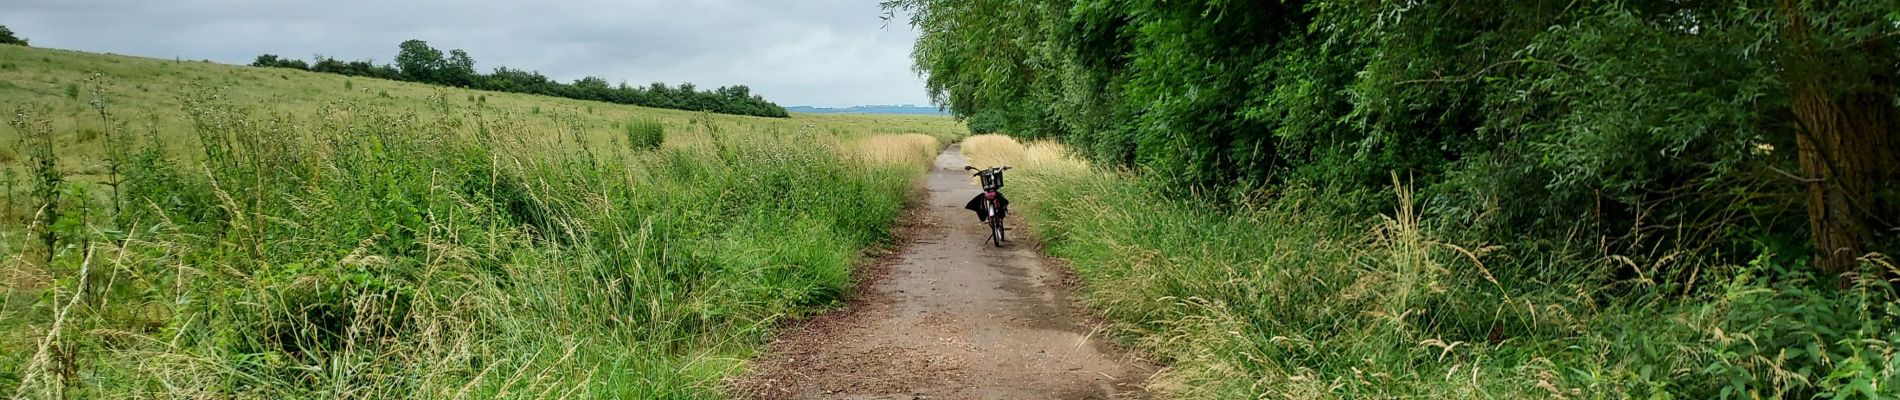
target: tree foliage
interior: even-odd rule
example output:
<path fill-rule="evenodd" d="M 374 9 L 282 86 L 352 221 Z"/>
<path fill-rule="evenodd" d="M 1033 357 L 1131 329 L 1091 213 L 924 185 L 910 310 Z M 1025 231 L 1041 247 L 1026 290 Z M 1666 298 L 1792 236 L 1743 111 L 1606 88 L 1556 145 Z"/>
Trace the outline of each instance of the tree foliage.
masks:
<path fill-rule="evenodd" d="M 410 81 L 442 84 L 447 82 L 446 75 L 447 63 L 442 52 L 430 46 L 423 40 L 410 39 L 399 44 L 399 51 L 395 58 L 396 65 L 404 78 Z"/>
<path fill-rule="evenodd" d="M 1365 193 L 1389 185 L 1394 171 L 1417 180 L 1433 212 L 1497 239 L 1600 237 L 1610 254 L 1673 245 L 1744 259 L 1764 252 L 1790 258 L 1839 253 L 1846 259 L 1895 246 L 1896 174 L 1893 75 L 1900 67 L 1900 15 L 1889 1 L 1677 1 L 1581 2 L 1554 0 L 1499 2 L 976 0 L 900 0 L 885 5 L 908 13 L 921 32 L 913 55 L 933 100 L 960 116 L 1023 138 L 1059 138 L 1094 160 L 1138 169 L 1181 192 L 1215 200 L 1244 198 L 1289 183 Z M 1822 137 L 1864 137 L 1860 145 L 1804 152 Z M 1857 225 L 1844 246 L 1804 234 Z M 1862 162 L 1831 165 L 1818 161 L 1828 152 L 1852 152 Z M 1841 211 L 1803 217 L 1801 210 L 1831 205 Z"/>
<path fill-rule="evenodd" d="M 345 75 L 397 80 L 402 78 L 401 72 L 393 66 L 387 65 L 377 65 L 372 60 L 342 61 L 331 57 L 317 56 L 316 62 L 312 64 L 309 70 L 315 72 L 329 73 Z"/>
<path fill-rule="evenodd" d="M 255 67 L 264 67 L 287 68 L 303 70 L 310 70 L 310 65 L 298 59 L 286 59 L 273 54 L 261 54 L 249 65 Z"/>
<path fill-rule="evenodd" d="M 0 25 L 0 44 L 28 46 L 30 42 L 25 38 L 16 36 L 16 34 L 7 27 L 3 25 Z"/>
<path fill-rule="evenodd" d="M 652 107 L 769 117 L 787 117 L 785 108 L 752 93 L 749 87 L 742 85 L 722 87 L 709 91 L 701 91 L 688 82 L 675 87 L 656 82 L 644 87 L 609 84 L 606 78 L 590 76 L 567 83 L 558 82 L 538 72 L 497 66 L 491 74 L 479 74 L 473 56 L 461 49 L 453 49 L 445 53 L 420 40 L 409 40 L 401 43 L 394 64 L 375 64 L 373 60 L 343 61 L 318 55 L 313 63 L 267 54 L 259 55 L 251 66 L 289 68 L 318 72 L 396 80 L 496 91 L 532 94 Z"/>

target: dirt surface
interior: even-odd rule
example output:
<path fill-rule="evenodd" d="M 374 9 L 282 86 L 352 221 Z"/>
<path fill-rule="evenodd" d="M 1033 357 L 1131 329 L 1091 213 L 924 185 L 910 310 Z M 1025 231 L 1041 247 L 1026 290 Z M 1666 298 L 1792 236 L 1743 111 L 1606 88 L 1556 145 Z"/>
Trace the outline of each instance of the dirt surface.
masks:
<path fill-rule="evenodd" d="M 899 250 L 876 261 L 864 274 L 855 297 L 846 307 L 786 329 L 768 353 L 753 363 L 748 375 L 734 381 L 737 392 L 761 399 L 1078 399 L 1147 398 L 1140 385 L 1153 371 L 1128 359 L 1099 337 L 1087 314 L 1068 301 L 1062 268 L 1038 254 L 1025 229 L 1011 229 L 1012 240 L 1000 249 L 983 242 L 988 229 L 961 206 L 979 191 L 961 168 L 966 163 L 955 144 L 940 155 L 927 179 L 926 198 L 899 224 Z"/>

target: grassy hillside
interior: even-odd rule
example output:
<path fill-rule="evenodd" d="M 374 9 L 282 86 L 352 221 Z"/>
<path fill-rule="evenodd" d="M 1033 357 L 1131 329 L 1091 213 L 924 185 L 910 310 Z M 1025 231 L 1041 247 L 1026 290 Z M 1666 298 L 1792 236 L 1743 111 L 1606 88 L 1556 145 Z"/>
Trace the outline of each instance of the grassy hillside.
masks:
<path fill-rule="evenodd" d="M 0 103 L 10 115 L 19 106 L 43 105 L 49 108 L 61 155 L 95 157 L 104 152 L 100 142 L 86 138 L 102 129 L 90 102 L 100 90 L 114 118 L 142 131 L 153 115 L 160 133 L 170 139 L 191 137 L 184 99 L 194 95 L 215 94 L 228 103 L 250 107 L 261 113 L 307 113 L 325 105 L 343 101 L 359 107 L 429 116 L 441 114 L 440 106 L 503 114 L 538 131 L 563 131 L 577 129 L 601 142 L 616 136 L 631 117 L 654 119 L 674 128 L 688 126 L 697 117 L 749 132 L 779 131 L 808 131 L 847 136 L 871 134 L 926 133 L 943 139 L 964 131 L 960 124 L 948 118 L 929 116 L 858 115 L 794 115 L 791 119 L 757 118 L 638 107 L 541 96 L 445 88 L 437 86 L 274 68 L 256 68 L 183 60 L 164 60 L 15 46 L 0 46 Z M 0 132 L 0 140 L 15 141 L 19 132 Z M 10 159 L 0 153 L 0 161 Z"/>
<path fill-rule="evenodd" d="M 774 321 L 826 306 L 840 295 L 862 250 L 886 239 L 890 222 L 941 140 L 955 138 L 963 128 L 944 117 L 795 115 L 791 120 L 724 116 L 520 95 L 467 91 L 303 72 L 0 46 L 0 101 L 11 126 L 0 134 L 6 209 L 0 237 L 0 394 L 37 398 L 156 397 L 265 398 L 718 397 L 718 380 L 737 369 Z M 658 148 L 637 144 L 657 134 Z"/>
<path fill-rule="evenodd" d="M 1499 247 L 1451 240 L 1468 228 L 1422 213 L 1408 183 L 1397 182 L 1389 195 L 1354 199 L 1297 186 L 1228 210 L 1171 198 L 1155 178 L 1096 169 L 1053 142 L 1022 144 L 1001 135 L 979 135 L 964 140 L 963 151 L 976 166 L 1012 165 L 1009 193 L 1051 254 L 1070 260 L 1082 278 L 1082 301 L 1105 314 L 1122 342 L 1170 365 L 1152 384 L 1173 397 L 1217 399 L 1258 398 L 1792 398 L 1889 399 L 1900 395 L 1900 323 L 1882 316 L 1900 312 L 1891 284 L 1876 282 L 1843 292 L 1798 281 L 1764 279 L 1778 270 L 1795 268 L 1764 258 L 1747 265 L 1701 265 L 1694 288 L 1660 285 L 1643 275 L 1617 281 L 1541 281 L 1502 274 L 1524 265 L 1578 271 L 1593 260 L 1556 252 L 1505 258 Z M 1385 215 L 1367 219 L 1334 203 L 1355 201 L 1387 204 Z"/>

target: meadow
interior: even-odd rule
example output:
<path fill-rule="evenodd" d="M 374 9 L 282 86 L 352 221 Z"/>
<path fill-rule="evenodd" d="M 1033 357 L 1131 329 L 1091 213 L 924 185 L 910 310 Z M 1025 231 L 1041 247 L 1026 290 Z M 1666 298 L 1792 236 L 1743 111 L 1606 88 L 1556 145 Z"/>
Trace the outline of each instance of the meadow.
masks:
<path fill-rule="evenodd" d="M 473 91 L 297 71 L 0 46 L 0 101 L 11 127 L 0 133 L 5 202 L 0 230 L 0 394 L 26 398 L 719 398 L 723 378 L 739 370 L 777 322 L 824 309 L 840 299 L 865 251 L 889 240 L 890 227 L 935 151 L 965 130 L 948 117 L 795 115 L 788 119 L 727 116 L 515 94 Z"/>

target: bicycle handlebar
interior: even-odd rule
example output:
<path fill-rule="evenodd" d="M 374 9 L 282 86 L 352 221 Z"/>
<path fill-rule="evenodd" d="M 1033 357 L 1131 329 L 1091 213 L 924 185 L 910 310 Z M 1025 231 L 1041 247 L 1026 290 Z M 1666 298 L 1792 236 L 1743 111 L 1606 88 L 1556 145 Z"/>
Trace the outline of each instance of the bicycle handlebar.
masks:
<path fill-rule="evenodd" d="M 984 174 L 1005 171 L 1012 168 L 1008 166 L 995 167 L 988 169 L 981 169 L 971 166 L 965 166 L 963 170 L 978 171 L 972 174 L 972 176 L 976 176 Z"/>

